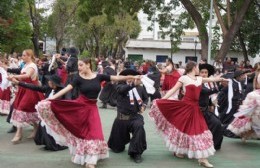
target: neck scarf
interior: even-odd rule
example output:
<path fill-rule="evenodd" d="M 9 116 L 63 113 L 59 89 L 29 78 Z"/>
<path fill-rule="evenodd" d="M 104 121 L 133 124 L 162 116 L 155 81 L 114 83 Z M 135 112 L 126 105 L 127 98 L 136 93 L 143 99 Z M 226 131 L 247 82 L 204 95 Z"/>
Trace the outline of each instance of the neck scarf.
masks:
<path fill-rule="evenodd" d="M 133 105 L 134 105 L 134 97 L 135 97 L 139 105 L 143 104 L 142 103 L 142 99 L 141 99 L 139 94 L 138 93 L 136 88 L 133 88 L 133 89 L 129 91 L 130 104 Z"/>

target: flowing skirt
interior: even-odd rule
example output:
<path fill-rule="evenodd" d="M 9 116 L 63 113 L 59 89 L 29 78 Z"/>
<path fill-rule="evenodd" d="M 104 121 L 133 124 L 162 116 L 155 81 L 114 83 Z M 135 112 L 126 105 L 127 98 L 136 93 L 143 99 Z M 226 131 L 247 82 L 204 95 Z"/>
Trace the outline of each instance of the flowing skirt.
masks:
<path fill-rule="evenodd" d="M 20 88 L 19 86 L 18 91 L 13 104 L 14 108 L 11 119 L 11 123 L 17 127 L 22 127 L 30 125 L 32 125 L 39 122 L 39 120 L 38 115 L 36 111 L 35 106 L 37 103 L 45 98 L 43 94 L 43 93 L 35 91 L 21 87 Z M 35 85 L 38 84 L 38 81 L 25 80 L 25 82 L 35 84 Z"/>
<path fill-rule="evenodd" d="M 100 118 L 96 104 L 96 101 L 90 100 L 83 96 L 81 96 L 74 100 L 61 100 L 41 101 L 36 107 L 37 110 L 41 119 L 45 125 L 47 133 L 52 136 L 55 140 L 57 144 L 64 146 L 68 146 L 72 157 L 72 162 L 83 165 L 86 163 L 89 164 L 96 164 L 99 159 L 103 159 L 108 157 L 108 148 L 107 144 L 104 139 Z"/>
<path fill-rule="evenodd" d="M 184 154 L 191 158 L 195 158 L 197 159 L 202 158 L 206 158 L 214 154 L 215 151 L 213 143 L 213 138 L 211 132 L 209 131 L 203 115 L 198 106 L 198 102 L 192 103 L 186 101 L 166 100 L 155 100 L 151 109 L 149 115 L 155 123 L 158 130 L 163 136 L 167 146 L 169 150 L 178 154 Z"/>
<path fill-rule="evenodd" d="M 249 131 L 253 131 L 252 137 L 260 137 L 260 90 L 256 90 L 248 94 L 246 98 L 243 102 L 243 103 L 239 108 L 238 113 L 234 114 L 235 118 L 232 122 L 228 127 L 228 129 L 238 136 L 240 136 L 243 134 L 248 132 Z"/>
<path fill-rule="evenodd" d="M 11 102 L 10 104 L 11 98 L 11 90 L 9 86 L 8 88 L 3 90 L 0 87 L 0 114 L 8 115 L 10 111 Z"/>

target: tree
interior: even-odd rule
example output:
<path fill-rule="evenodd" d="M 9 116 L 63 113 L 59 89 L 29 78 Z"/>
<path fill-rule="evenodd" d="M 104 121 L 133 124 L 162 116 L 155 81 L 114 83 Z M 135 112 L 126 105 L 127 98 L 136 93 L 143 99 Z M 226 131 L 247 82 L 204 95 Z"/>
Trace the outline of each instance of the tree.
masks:
<path fill-rule="evenodd" d="M 247 61 L 249 56 L 254 57 L 260 52 L 260 28 L 259 30 L 260 24 L 260 18 L 259 14 L 260 10 L 260 6 L 258 5 L 256 0 L 255 0 L 251 6 L 250 7 L 240 28 L 234 41 L 233 42 L 232 47 L 233 47 L 237 50 L 242 50 L 244 56 L 244 60 Z"/>
<path fill-rule="evenodd" d="M 20 52 L 26 48 L 30 48 L 31 46 L 31 40 L 30 42 L 32 30 L 30 24 L 30 20 L 27 14 L 26 7 L 26 1 L 24 0 L 20 0 L 18 1 L 1 1 L 0 4 L 1 17 L 0 18 L 0 51 L 5 52 L 11 53 L 15 51 Z"/>
<path fill-rule="evenodd" d="M 222 17 L 220 14 L 219 9 L 218 9 L 216 0 L 214 0 L 214 6 L 218 19 L 220 22 L 223 34 L 223 41 L 220 48 L 219 52 L 217 54 L 216 59 L 221 59 L 223 60 L 226 56 L 232 44 L 232 42 L 238 33 L 243 21 L 246 14 L 252 2 L 252 0 L 244 0 L 235 1 L 231 2 L 235 4 L 232 5 L 236 5 L 236 9 L 233 16 L 233 22 L 231 23 L 230 19 L 229 19 L 228 20 L 228 25 L 226 26 L 224 25 Z M 230 14 L 228 12 L 228 18 L 229 18 L 230 18 Z M 228 4 L 230 4 L 230 2 L 231 1 L 227 0 Z M 229 5 L 226 6 L 229 8 Z M 230 24 L 230 28 L 229 26 Z"/>
<path fill-rule="evenodd" d="M 185 8 L 194 22 L 198 30 L 201 43 L 202 46 L 201 53 L 202 58 L 207 58 L 208 42 L 208 38 L 207 25 L 209 18 L 209 0 L 181 0 L 179 1 L 175 0 L 171 0 L 166 6 L 164 0 L 148 0 L 144 2 L 144 12 L 150 16 L 150 21 L 155 16 L 157 12 L 161 15 L 165 15 L 164 18 L 172 18 L 170 12 L 180 5 L 180 2 Z M 222 35 L 223 41 L 221 45 L 220 49 L 215 59 L 224 59 L 227 53 L 231 46 L 233 40 L 241 25 L 245 15 L 252 1 L 253 0 L 244 0 L 232 1 L 232 3 L 228 1 L 228 6 L 227 4 L 228 9 L 226 10 L 229 15 L 227 15 L 227 19 L 230 27 L 224 29 L 224 24 L 221 13 L 216 6 L 220 6 L 220 1 L 214 0 L 214 4 L 216 14 L 218 18 L 218 22 L 220 25 L 224 34 Z M 236 9 L 232 19 L 231 17 L 229 7 L 233 5 Z M 160 24 L 160 19 L 156 18 L 158 19 Z M 220 7 L 225 8 L 223 6 Z"/>
<path fill-rule="evenodd" d="M 63 0 L 57 0 L 53 5 L 53 13 L 49 16 L 48 21 L 48 25 L 50 36 L 55 38 L 56 42 L 56 52 L 59 52 L 63 45 L 64 39 L 65 39 L 66 31 L 69 27 L 73 27 L 76 25 L 73 25 L 73 19 L 75 15 L 76 11 L 78 7 L 78 0 L 69 0 L 71 1 Z"/>
<path fill-rule="evenodd" d="M 121 58 L 124 54 L 124 47 L 128 38 L 131 37 L 136 38 L 140 31 L 141 30 L 140 25 L 137 19 L 137 13 L 141 7 L 137 7 L 137 4 L 141 4 L 140 2 L 135 0 L 136 3 L 124 0 L 119 1 L 111 0 L 102 0 L 97 2 L 95 1 L 85 0 L 87 1 L 80 1 L 78 11 L 79 17 L 84 21 L 87 26 L 87 29 L 90 35 L 89 40 L 85 43 L 90 47 L 88 47 L 94 55 L 96 57 L 101 55 L 105 56 L 112 53 L 113 57 L 119 57 Z"/>

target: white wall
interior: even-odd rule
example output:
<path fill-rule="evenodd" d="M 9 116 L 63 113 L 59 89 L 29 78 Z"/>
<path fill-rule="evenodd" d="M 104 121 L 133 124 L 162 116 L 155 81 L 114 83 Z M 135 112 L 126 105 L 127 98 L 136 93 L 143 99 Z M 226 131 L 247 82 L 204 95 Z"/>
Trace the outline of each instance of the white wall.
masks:
<path fill-rule="evenodd" d="M 172 57 L 171 56 L 170 50 L 151 49 L 127 49 L 126 52 L 126 57 L 129 54 L 138 54 L 143 55 L 143 59 L 146 60 L 146 59 L 156 61 L 156 56 L 159 55 L 168 55 L 168 57 Z M 195 54 L 193 50 L 181 50 L 176 53 L 173 53 L 173 55 L 172 59 L 174 63 L 179 63 L 177 62 L 182 61 L 184 64 L 185 62 L 185 56 L 194 56 L 194 54 Z M 198 51 L 197 52 L 198 62 L 201 58 L 201 57 Z"/>
<path fill-rule="evenodd" d="M 127 58 L 128 54 L 138 54 L 143 55 L 143 59 L 146 60 L 146 59 L 156 61 L 156 55 L 168 55 L 168 57 L 172 57 L 171 56 L 170 50 L 152 49 L 138 49 L 128 48 L 126 51 L 126 56 Z M 176 53 L 173 53 L 173 58 L 172 58 L 174 63 L 179 63 L 177 62 L 182 61 L 184 65 L 185 61 L 185 57 L 188 56 L 193 56 L 195 55 L 195 51 L 193 50 L 180 50 Z M 234 58 L 238 58 L 238 61 L 239 63 L 242 59 L 243 61 L 243 57 L 242 53 L 241 53 L 230 51 L 227 56 L 228 57 Z M 199 63 L 201 56 L 199 53 L 199 51 L 197 51 L 196 55 L 198 59 L 197 59 Z M 250 59 L 252 66 L 254 62 L 253 59 Z M 209 62 L 212 64 L 213 63 L 213 59 Z M 260 61 L 259 58 L 258 60 Z"/>

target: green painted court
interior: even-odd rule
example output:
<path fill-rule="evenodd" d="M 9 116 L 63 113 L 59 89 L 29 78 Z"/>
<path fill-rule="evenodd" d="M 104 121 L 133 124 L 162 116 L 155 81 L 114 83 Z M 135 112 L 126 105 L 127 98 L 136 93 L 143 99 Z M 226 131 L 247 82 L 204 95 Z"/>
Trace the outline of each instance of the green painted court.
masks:
<path fill-rule="evenodd" d="M 6 131 L 12 126 L 5 122 L 6 117 L 2 116 L 0 118 L 0 168 L 79 168 L 84 166 L 74 165 L 70 160 L 70 156 L 67 150 L 59 152 L 54 152 L 46 151 L 40 146 L 36 146 L 32 140 L 23 139 L 22 143 L 17 145 L 13 145 L 10 140 L 11 140 L 14 134 L 7 134 Z M 117 154 L 110 152 L 110 157 L 107 159 L 99 162 L 97 168 L 132 168 L 136 167 L 141 168 L 193 168 L 200 167 L 197 162 L 197 160 L 182 159 L 176 158 L 166 148 L 160 135 L 156 131 L 152 122 L 148 119 L 147 110 L 144 114 L 148 148 L 143 155 L 143 162 L 139 164 L 134 163 L 128 156 L 126 151 L 120 154 Z M 225 138 L 221 150 L 217 152 L 214 156 L 209 158 L 209 161 L 217 168 L 260 168 L 260 141 L 248 141 L 246 144 L 242 143 L 240 139 L 233 139 Z M 100 109 L 100 113 L 102 120 L 105 137 L 108 138 L 116 112 L 114 108 L 108 109 Z M 26 128 L 24 132 L 25 133 L 24 137 L 28 136 L 32 128 Z"/>

